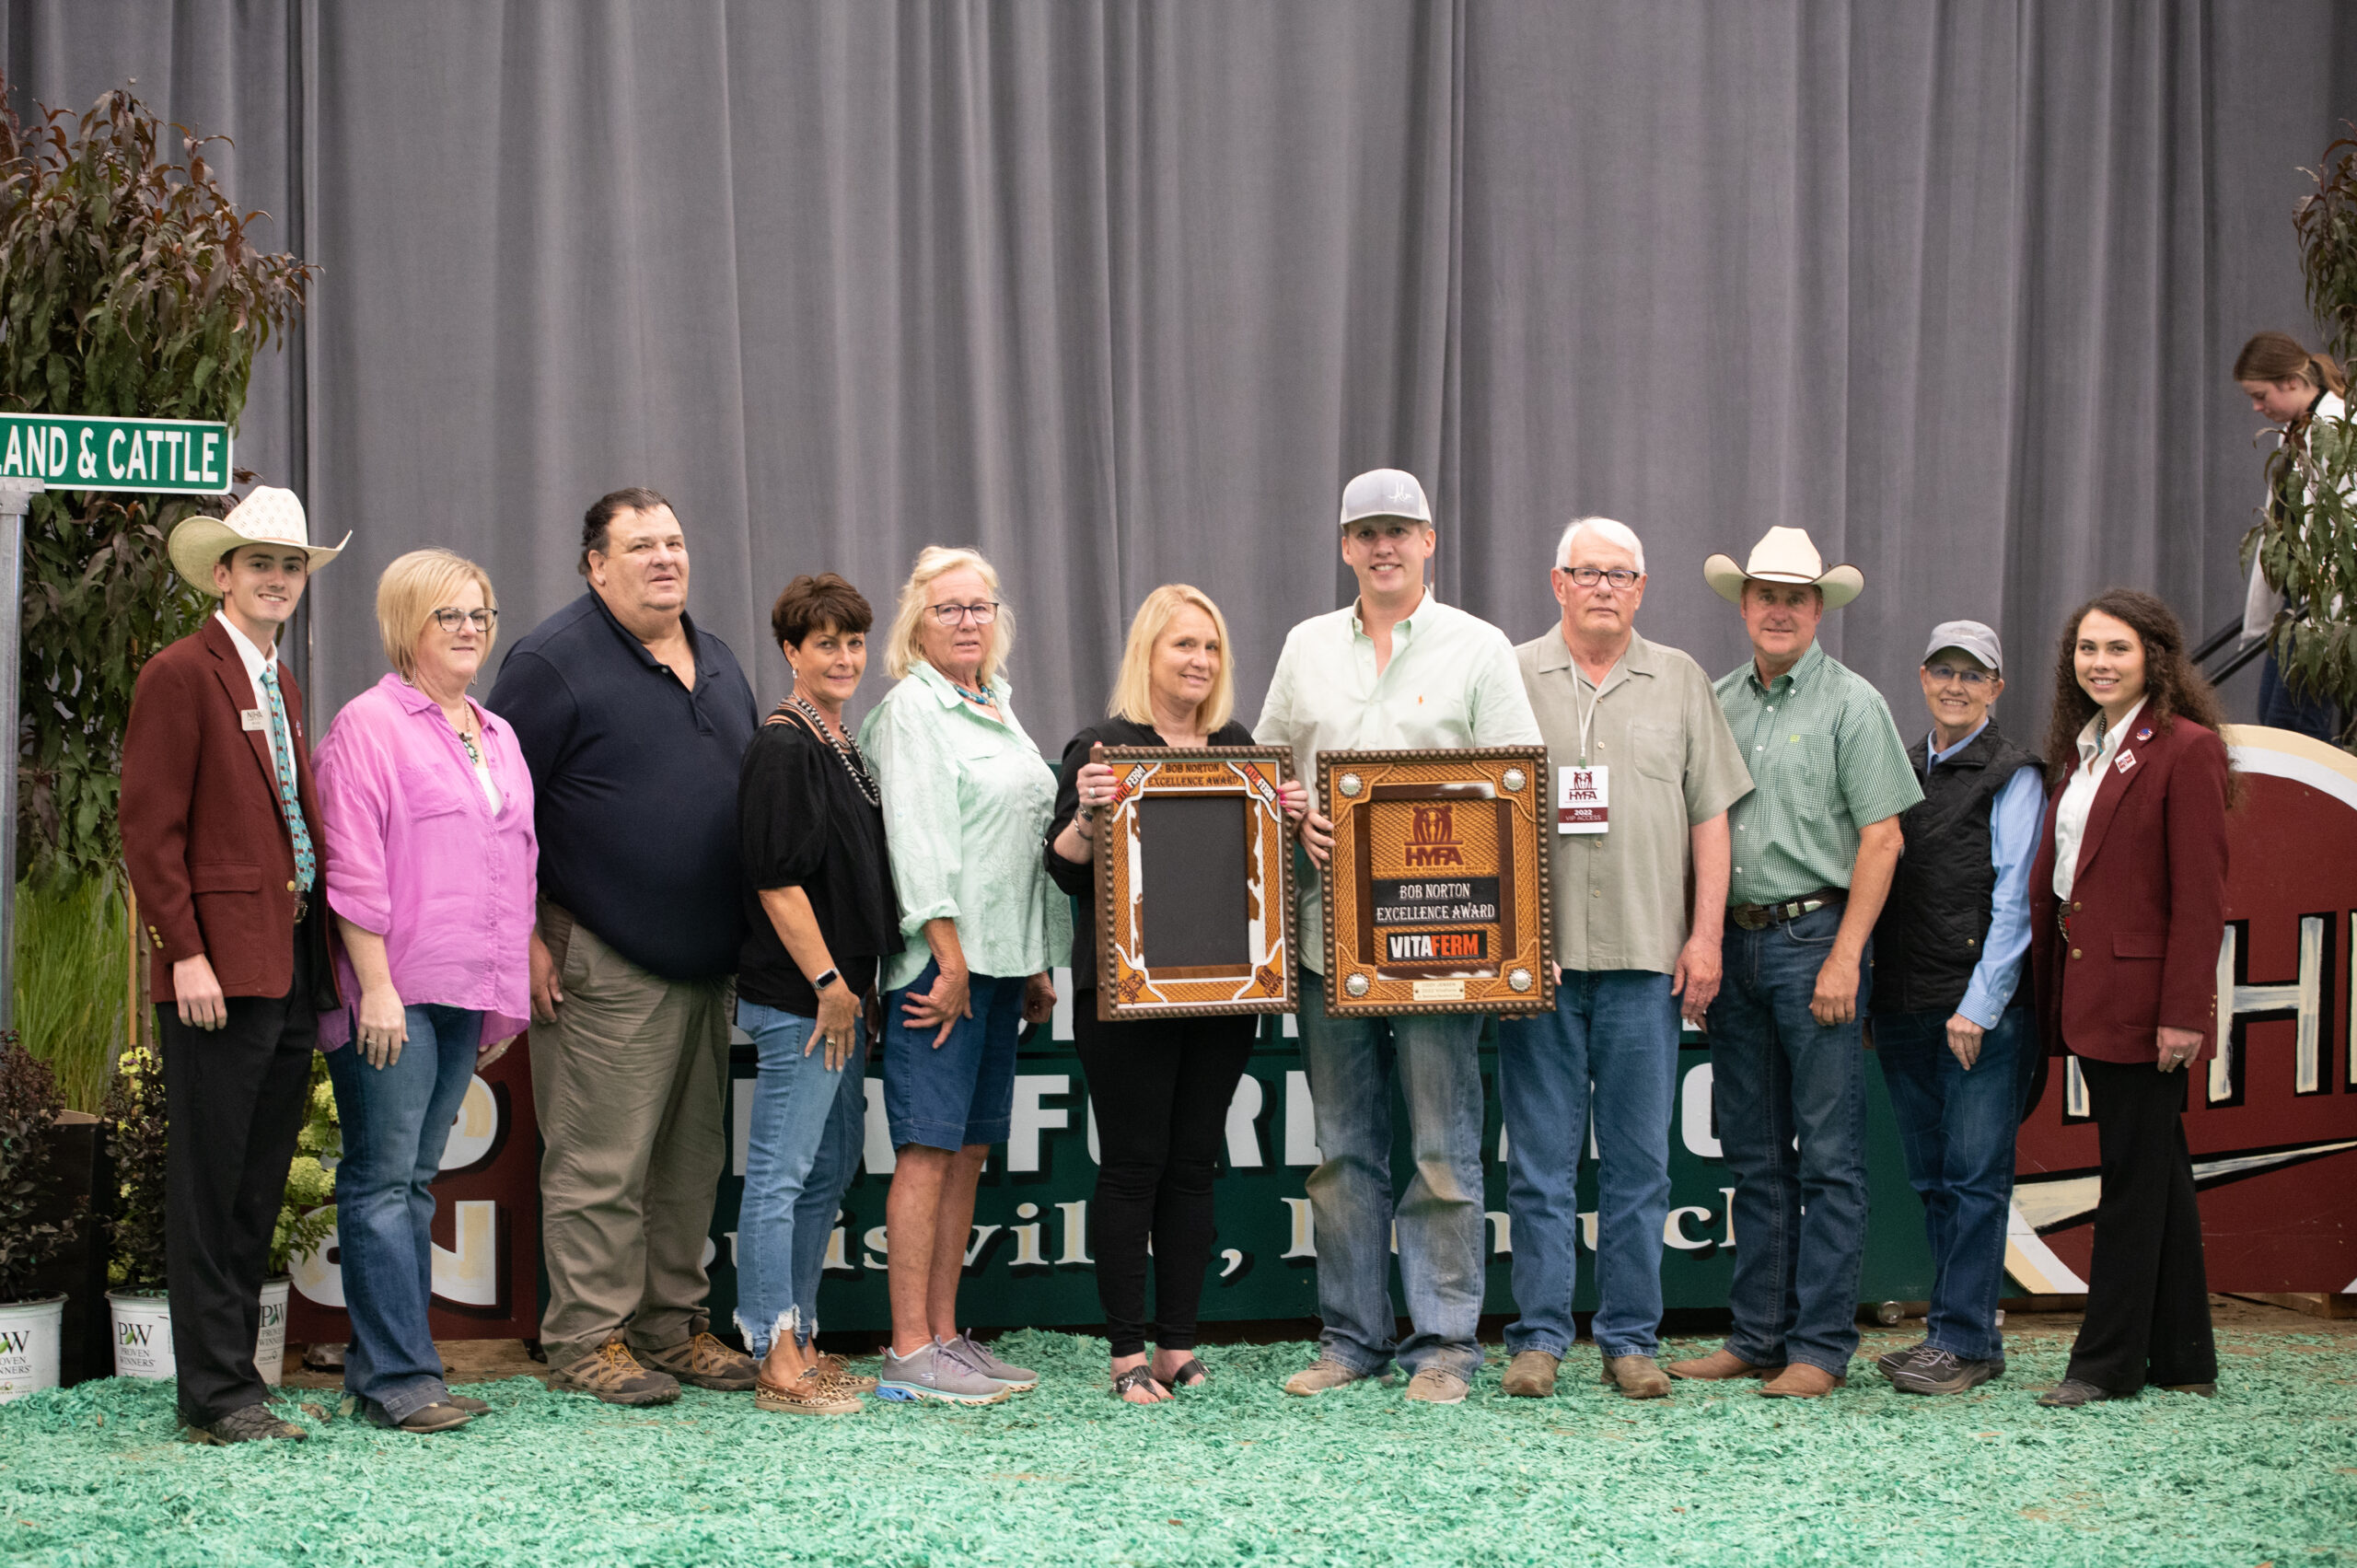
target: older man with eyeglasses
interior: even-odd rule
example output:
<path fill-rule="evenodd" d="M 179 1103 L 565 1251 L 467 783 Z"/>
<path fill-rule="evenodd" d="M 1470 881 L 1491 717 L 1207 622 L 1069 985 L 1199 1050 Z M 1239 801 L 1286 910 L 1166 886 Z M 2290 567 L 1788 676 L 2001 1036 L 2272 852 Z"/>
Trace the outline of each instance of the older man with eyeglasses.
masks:
<path fill-rule="evenodd" d="M 2038 760 L 2003 736 L 1990 713 L 2004 687 L 1998 634 L 1979 621 L 1951 621 L 1934 628 L 1919 674 L 1933 727 L 1909 752 L 1925 798 L 1900 817 L 1905 847 L 1875 932 L 1870 1009 L 1878 1057 L 1891 1097 L 1911 1182 L 1922 1200 L 1935 1272 L 1924 1340 L 1879 1358 L 1879 1370 L 1902 1392 L 1958 1394 L 2003 1373 L 2004 1356 L 1997 1318 L 2015 1161 L 2015 1133 L 2038 1052 L 2027 987 L 2019 983 L 2029 939 L 2030 870 L 2038 849 L 2045 792 Z"/>
<path fill-rule="evenodd" d="M 1662 1308 L 1660 1264 L 1669 1203 L 1668 1140 L 1678 1066 L 1680 1014 L 1699 1022 L 1717 992 L 1730 858 L 1727 810 L 1752 784 L 1709 678 L 1689 655 L 1642 638 L 1632 625 L 1646 587 L 1643 545 L 1632 529 L 1608 517 L 1581 517 L 1564 528 L 1550 577 L 1562 621 L 1515 651 L 1521 677 L 1548 746 L 1558 795 L 1551 865 L 1558 987 L 1552 1014 L 1500 1021 L 1497 1085 L 1507 1135 L 1514 1295 L 1521 1315 L 1504 1332 L 1512 1356 L 1502 1388 L 1508 1396 L 1546 1397 L 1577 1331 L 1572 1309 L 1577 1272 L 1578 1171 L 1592 1117 L 1598 1160 L 1595 1264 L 1599 1302 L 1593 1324 L 1605 1381 L 1632 1400 L 1666 1397 L 1671 1385 L 1655 1359 Z M 1696 890 L 1692 920 L 1678 894 L 1691 874 Z"/>

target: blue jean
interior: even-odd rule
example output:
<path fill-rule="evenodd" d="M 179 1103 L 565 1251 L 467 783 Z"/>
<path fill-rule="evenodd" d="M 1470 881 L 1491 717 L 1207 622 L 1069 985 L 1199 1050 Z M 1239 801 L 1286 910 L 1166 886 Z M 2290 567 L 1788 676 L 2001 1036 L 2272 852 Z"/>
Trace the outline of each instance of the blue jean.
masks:
<path fill-rule="evenodd" d="M 379 1069 L 366 1063 L 356 1040 L 327 1056 L 341 1125 L 343 1151 L 335 1180 L 340 1266 L 351 1330 L 345 1359 L 345 1386 L 355 1397 L 377 1403 L 395 1423 L 447 1396 L 444 1369 L 428 1324 L 433 1250 L 429 1228 L 436 1205 L 429 1187 L 437 1175 L 448 1136 L 473 1076 L 483 1024 L 481 1011 L 424 1004 L 405 1008 L 407 1039 L 396 1062 Z"/>
<path fill-rule="evenodd" d="M 1332 1018 L 1324 1014 L 1322 976 L 1304 970 L 1298 1020 L 1322 1163 L 1307 1178 L 1316 1247 L 1322 1354 L 1370 1376 L 1384 1372 L 1395 1357 L 1411 1374 L 1433 1365 L 1469 1379 L 1482 1362 L 1476 1333 L 1485 1279 L 1482 1265 L 1482 1089 L 1477 1057 L 1480 1015 L 1440 1015 Z M 1414 1172 L 1395 1202 L 1390 1167 L 1392 1144 L 1391 1084 L 1396 1070 L 1407 1102 Z M 1396 1316 L 1389 1289 L 1390 1236 L 1396 1223 L 1400 1275 L 1413 1332 L 1395 1345 Z"/>
<path fill-rule="evenodd" d="M 793 1254 L 793 1296 L 799 1316 L 798 1339 L 806 1345 L 818 1333 L 818 1297 L 824 1275 L 826 1255 L 842 1200 L 864 1156 L 867 1044 L 863 1026 L 860 1047 L 847 1062 L 815 1158 L 795 1209 Z"/>
<path fill-rule="evenodd" d="M 2016 1133 L 2036 1061 L 2034 1027 L 2026 1005 L 2016 1005 L 1984 1035 L 1975 1067 L 1967 1072 L 1945 1044 L 1946 1011 L 1885 1014 L 1873 1018 L 1876 1052 L 1888 1088 L 1911 1184 L 1922 1199 L 1934 1272 L 1927 1325 L 1928 1343 L 1963 1359 L 2003 1362 L 2003 1336 L 1995 1318 L 2004 1283 L 2003 1260 L 2014 1174 Z"/>
<path fill-rule="evenodd" d="M 1507 1135 L 1514 1296 L 1520 1315 L 1504 1331 L 1507 1348 L 1564 1356 L 1577 1335 L 1572 1306 L 1577 1279 L 1577 1178 L 1593 1106 L 1599 1166 L 1596 1272 L 1599 1299 L 1592 1331 L 1604 1356 L 1654 1355 L 1663 1307 L 1660 1276 L 1664 1227 L 1669 1207 L 1668 1141 L 1677 1078 L 1679 1023 L 1669 975 L 1643 970 L 1565 971 L 1550 1015 L 1500 1020 L 1496 1082 Z"/>
<path fill-rule="evenodd" d="M 2265 655 L 2260 679 L 2258 724 L 2286 729 L 2332 744 L 2337 742 L 2344 716 L 2339 704 L 2331 698 L 2293 691 L 2282 676 L 2274 652 Z"/>
<path fill-rule="evenodd" d="M 854 1077 L 854 1060 L 830 1070 L 823 1041 L 815 1040 L 816 1018 L 739 999 L 736 1020 L 754 1042 L 758 1060 L 736 1252 L 738 1276 L 736 1320 L 753 1356 L 765 1356 L 775 1335 L 792 1332 L 804 1343 L 815 1330 L 815 1280 L 807 1305 L 801 1295 L 802 1227 L 812 1173 L 845 1082 Z M 823 1227 L 817 1227 L 820 1262 L 838 1192 L 828 1199 Z"/>
<path fill-rule="evenodd" d="M 1860 1021 L 1823 1028 L 1809 1011 L 1817 974 L 1829 952 L 1844 912 L 1838 904 L 1754 933 L 1729 923 L 1723 944 L 1724 979 L 1707 1016 L 1715 1118 L 1726 1166 L 1736 1179 L 1733 1205 L 1736 1252 L 1729 1302 L 1735 1322 L 1725 1348 L 1748 1364 L 1771 1366 L 1798 1361 L 1843 1376 L 1859 1341 L 1856 1308 L 1868 1210 L 1864 1161 L 1864 1075 Z M 1870 945 L 1860 964 L 1858 1008 L 1864 1012 L 1871 982 Z"/>
<path fill-rule="evenodd" d="M 970 1016 L 956 1020 L 946 1041 L 935 1046 L 936 1028 L 915 1028 L 907 1023 L 904 1007 L 911 997 L 931 993 L 938 975 L 937 964 L 930 960 L 908 986 L 887 993 L 883 1008 L 885 1102 L 890 1139 L 896 1150 L 911 1144 L 951 1151 L 1005 1141 L 1010 1130 L 1016 1052 L 1028 976 L 998 977 L 970 972 L 969 980 Z"/>

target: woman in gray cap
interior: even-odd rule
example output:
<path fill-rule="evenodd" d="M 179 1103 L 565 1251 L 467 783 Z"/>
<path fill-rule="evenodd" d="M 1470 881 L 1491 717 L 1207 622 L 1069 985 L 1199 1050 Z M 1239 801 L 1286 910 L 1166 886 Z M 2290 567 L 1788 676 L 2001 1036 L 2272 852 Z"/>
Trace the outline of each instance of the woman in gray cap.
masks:
<path fill-rule="evenodd" d="M 1905 848 L 1874 933 L 1871 1002 L 1875 1050 L 1891 1097 L 1910 1181 L 1923 1201 L 1934 1273 L 1924 1339 L 1880 1358 L 1880 1370 L 1902 1392 L 1958 1394 L 2003 1373 L 2004 1360 L 1998 1314 L 2015 1158 L 2015 1133 L 2038 1053 L 2023 968 L 2029 942 L 2028 901 L 2044 796 L 2038 760 L 2003 734 L 1991 711 L 2004 688 L 1999 638 L 1986 624 L 1953 620 L 1934 628 L 1918 675 L 1932 725 L 1908 750 L 1925 798 L 1900 816 Z"/>

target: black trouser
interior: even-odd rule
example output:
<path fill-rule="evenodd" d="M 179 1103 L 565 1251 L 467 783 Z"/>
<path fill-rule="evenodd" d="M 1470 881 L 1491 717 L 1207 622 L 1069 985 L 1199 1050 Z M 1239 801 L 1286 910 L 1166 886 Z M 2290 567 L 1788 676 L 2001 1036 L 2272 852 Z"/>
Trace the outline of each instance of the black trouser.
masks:
<path fill-rule="evenodd" d="M 259 1295 L 290 1164 L 305 1115 L 317 1028 L 313 999 L 313 943 L 296 939 L 292 988 L 283 998 L 229 997 L 225 1028 L 209 1031 L 182 1024 L 173 1003 L 157 1005 L 168 1109 L 167 1207 L 168 1279 L 180 1418 L 187 1424 L 203 1424 L 266 1399 L 268 1391 L 252 1360 L 260 1324 Z"/>
<path fill-rule="evenodd" d="M 2066 1376 L 2119 1394 L 2134 1393 L 2149 1382 L 2162 1386 L 2214 1382 L 2217 1366 L 2208 1297 L 2198 1201 L 2181 1117 L 2193 1066 L 2163 1074 L 2154 1064 L 2124 1064 L 2078 1058 L 2098 1129 L 2101 1173 L 2086 1311 Z"/>
<path fill-rule="evenodd" d="M 1097 1280 L 1112 1355 L 1142 1354 L 1149 1337 L 1162 1349 L 1190 1349 L 1195 1344 L 1197 1313 L 1214 1235 L 1213 1185 L 1229 1106 L 1259 1031 L 1258 1015 L 1107 1023 L 1097 1019 L 1094 990 L 1083 990 L 1074 999 L 1074 1029 L 1096 1120 L 1100 1156 L 1092 1232 Z M 1148 1323 L 1145 1303 L 1149 1237 L 1155 1278 L 1155 1318 Z"/>

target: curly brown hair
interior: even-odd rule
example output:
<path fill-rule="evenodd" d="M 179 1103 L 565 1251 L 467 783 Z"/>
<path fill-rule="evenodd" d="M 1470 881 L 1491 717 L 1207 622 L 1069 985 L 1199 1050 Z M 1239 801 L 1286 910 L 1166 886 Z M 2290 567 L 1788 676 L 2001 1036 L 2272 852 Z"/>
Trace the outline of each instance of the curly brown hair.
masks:
<path fill-rule="evenodd" d="M 2078 736 L 2099 706 L 2079 683 L 2074 660 L 2081 625 L 2090 613 L 2101 612 L 2129 626 L 2142 642 L 2145 666 L 2145 719 L 2163 733 L 2180 716 L 2218 733 L 2226 720 L 2215 691 L 2187 656 L 2182 626 L 2168 607 L 2154 596 L 2131 588 L 2113 587 L 2097 594 L 2070 615 L 2059 642 L 2055 666 L 2055 695 L 2043 749 L 2049 784 L 2061 783 L 2078 763 Z M 2230 763 L 2226 788 L 2229 807 L 2240 803 L 2242 778 Z"/>

